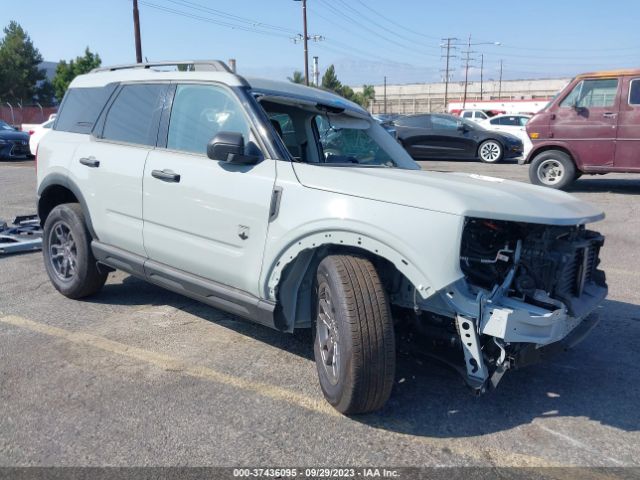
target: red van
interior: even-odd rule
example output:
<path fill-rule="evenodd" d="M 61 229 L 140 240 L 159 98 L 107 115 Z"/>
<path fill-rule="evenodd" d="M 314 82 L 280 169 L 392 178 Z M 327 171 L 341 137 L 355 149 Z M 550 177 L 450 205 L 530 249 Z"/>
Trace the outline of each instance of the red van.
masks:
<path fill-rule="evenodd" d="M 529 155 L 519 163 L 530 163 L 529 176 L 533 184 L 562 189 L 584 174 L 602 174 L 611 172 L 640 173 L 640 69 L 590 73 L 580 75 L 574 79 L 541 111 L 529 121 L 526 128 L 533 145 Z"/>

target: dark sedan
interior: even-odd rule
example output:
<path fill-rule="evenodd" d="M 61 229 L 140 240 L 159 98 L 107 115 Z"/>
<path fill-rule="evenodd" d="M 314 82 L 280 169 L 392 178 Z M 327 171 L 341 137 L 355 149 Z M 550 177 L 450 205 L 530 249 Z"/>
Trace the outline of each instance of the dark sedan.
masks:
<path fill-rule="evenodd" d="M 496 163 L 502 160 L 521 156 L 523 152 L 523 145 L 521 140 L 515 136 L 507 133 L 489 131 L 474 122 L 458 117 L 442 114 L 423 114 L 403 117 L 395 122 L 398 140 L 414 159 L 478 159 L 487 163 Z"/>
<path fill-rule="evenodd" d="M 3 121 L 0 121 L 0 159 L 19 159 L 26 158 L 30 155 L 29 142 L 29 133 L 18 131 Z"/>

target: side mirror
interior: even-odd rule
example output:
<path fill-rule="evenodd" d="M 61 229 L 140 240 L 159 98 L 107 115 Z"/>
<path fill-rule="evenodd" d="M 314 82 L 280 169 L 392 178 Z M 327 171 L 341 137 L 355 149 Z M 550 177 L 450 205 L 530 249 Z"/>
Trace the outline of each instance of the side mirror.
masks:
<path fill-rule="evenodd" d="M 245 144 L 243 134 L 235 132 L 219 132 L 207 145 L 207 157 L 214 160 L 227 162 L 231 164 L 246 165 L 252 165 L 258 163 L 260 159 L 260 155 L 249 155 L 245 154 Z"/>

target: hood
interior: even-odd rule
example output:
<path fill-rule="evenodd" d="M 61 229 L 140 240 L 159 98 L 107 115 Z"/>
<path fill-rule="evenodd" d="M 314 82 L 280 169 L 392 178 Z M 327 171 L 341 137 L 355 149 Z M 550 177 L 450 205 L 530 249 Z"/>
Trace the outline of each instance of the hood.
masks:
<path fill-rule="evenodd" d="M 293 164 L 299 180 L 306 187 L 423 209 L 464 216 L 553 225 L 577 225 L 604 219 L 604 213 L 590 204 L 582 201 L 565 192 L 518 182 L 480 175 L 461 173 L 450 173 L 384 168 L 315 166 L 310 164 Z"/>
<path fill-rule="evenodd" d="M 0 139 L 7 140 L 24 140 L 29 141 L 29 134 L 26 132 L 6 130 L 0 130 Z"/>

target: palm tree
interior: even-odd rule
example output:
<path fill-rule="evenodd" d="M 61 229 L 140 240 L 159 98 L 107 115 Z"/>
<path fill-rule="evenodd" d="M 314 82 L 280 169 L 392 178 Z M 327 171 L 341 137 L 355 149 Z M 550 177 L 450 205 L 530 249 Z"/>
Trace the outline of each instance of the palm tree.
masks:
<path fill-rule="evenodd" d="M 302 84 L 305 82 L 304 76 L 302 72 L 297 70 L 293 72 L 293 76 L 292 77 L 288 77 L 288 80 L 293 83 Z"/>

